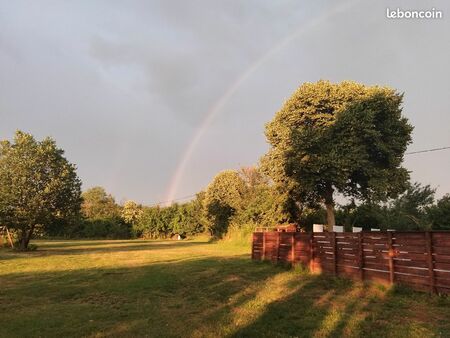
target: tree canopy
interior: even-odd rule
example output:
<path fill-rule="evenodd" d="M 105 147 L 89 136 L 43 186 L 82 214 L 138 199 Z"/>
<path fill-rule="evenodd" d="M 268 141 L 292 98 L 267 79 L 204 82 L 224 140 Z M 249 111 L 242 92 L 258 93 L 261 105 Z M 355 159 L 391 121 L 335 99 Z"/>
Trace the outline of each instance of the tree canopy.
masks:
<path fill-rule="evenodd" d="M 348 81 L 335 84 L 328 81 L 302 84 L 276 114 L 273 120 L 266 125 L 266 136 L 271 148 L 261 161 L 265 171 L 281 189 L 285 190 L 298 202 L 312 206 L 322 204 L 326 206 L 327 214 L 327 222 L 330 227 L 334 225 L 334 196 L 336 192 L 362 200 L 383 200 L 395 196 L 405 190 L 409 177 L 408 171 L 401 166 L 404 153 L 411 140 L 412 127 L 402 115 L 402 95 L 392 89 L 386 87 L 368 86 Z"/>
<path fill-rule="evenodd" d="M 36 141 L 32 135 L 17 130 L 13 142 L 4 139 L 0 144 L 0 223 L 16 230 L 19 238 L 20 247 L 23 251 L 27 248 L 34 231 L 39 227 L 44 228 L 63 219 L 66 219 L 76 214 L 80 210 L 81 194 L 81 182 L 76 173 L 76 166 L 68 162 L 64 156 L 64 151 L 58 148 L 54 140 L 50 138 L 46 138 L 41 141 Z"/>

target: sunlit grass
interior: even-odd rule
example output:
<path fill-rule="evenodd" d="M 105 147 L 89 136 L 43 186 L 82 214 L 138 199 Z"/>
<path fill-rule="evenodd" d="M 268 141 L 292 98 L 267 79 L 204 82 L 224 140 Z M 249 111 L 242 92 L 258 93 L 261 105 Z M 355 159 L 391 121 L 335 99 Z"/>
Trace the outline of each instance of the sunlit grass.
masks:
<path fill-rule="evenodd" d="M 73 336 L 104 337 L 118 336 L 183 337 L 261 336 L 272 337 L 296 336 L 305 337 L 367 336 L 428 337 L 450 335 L 450 302 L 445 298 L 403 290 L 391 290 L 375 285 L 353 283 L 347 280 L 310 275 L 299 269 L 292 270 L 250 260 L 248 246 L 228 242 L 210 243 L 205 239 L 188 241 L 39 241 L 37 252 L 18 253 L 0 249 L 0 337 L 69 337 Z"/>

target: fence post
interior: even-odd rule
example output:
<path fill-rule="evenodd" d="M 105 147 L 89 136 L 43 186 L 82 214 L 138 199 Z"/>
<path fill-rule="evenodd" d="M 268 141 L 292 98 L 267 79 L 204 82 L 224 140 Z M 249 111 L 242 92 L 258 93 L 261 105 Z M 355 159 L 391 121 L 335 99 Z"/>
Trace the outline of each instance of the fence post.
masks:
<path fill-rule="evenodd" d="M 275 232 L 277 233 L 276 248 L 276 253 L 275 262 L 278 263 L 279 253 L 280 240 L 280 236 L 281 232 Z"/>
<path fill-rule="evenodd" d="M 256 236 L 254 231 L 252 234 L 252 240 L 251 255 L 251 259 L 253 260 L 255 259 L 254 250 L 254 248 Z"/>
<path fill-rule="evenodd" d="M 292 231 L 291 246 L 291 260 L 293 266 L 295 262 L 295 234 L 297 233 L 293 232 Z"/>
<path fill-rule="evenodd" d="M 263 241 L 262 256 L 262 257 L 263 262 L 266 258 L 266 232 L 263 231 Z"/>
<path fill-rule="evenodd" d="M 314 246 L 313 248 L 314 240 L 314 232 L 311 232 L 310 235 L 310 241 L 309 239 L 310 247 L 310 263 L 309 261 L 310 269 L 311 273 L 314 272 Z"/>
<path fill-rule="evenodd" d="M 387 231 L 388 239 L 388 250 L 389 264 L 390 284 L 393 284 L 394 282 L 394 269 L 393 258 L 394 254 L 392 244 L 392 233 L 391 231 Z"/>
<path fill-rule="evenodd" d="M 432 242 L 432 235 L 433 234 L 426 230 L 425 234 L 426 238 L 427 254 L 428 268 L 429 272 L 430 284 L 430 290 L 432 293 L 436 293 L 435 278 L 433 259 L 432 253 L 433 255 Z"/>
<path fill-rule="evenodd" d="M 363 245 L 362 240 L 363 242 L 363 237 L 362 232 L 359 232 L 358 234 L 358 238 L 359 256 L 359 262 L 360 276 L 361 280 L 364 280 L 364 258 Z"/>
<path fill-rule="evenodd" d="M 334 265 L 333 272 L 336 277 L 337 275 L 337 247 L 336 232 L 333 231 L 331 237 L 333 245 L 333 249 Z"/>

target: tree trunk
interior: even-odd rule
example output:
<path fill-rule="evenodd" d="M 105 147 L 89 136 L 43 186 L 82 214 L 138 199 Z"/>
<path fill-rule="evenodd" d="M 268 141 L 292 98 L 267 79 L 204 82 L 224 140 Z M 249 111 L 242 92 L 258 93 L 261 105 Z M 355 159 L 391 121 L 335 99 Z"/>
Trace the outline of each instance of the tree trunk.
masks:
<path fill-rule="evenodd" d="M 333 231 L 333 227 L 335 224 L 334 205 L 332 204 L 328 204 L 327 202 L 326 206 L 327 218 L 327 227 L 328 231 Z"/>
<path fill-rule="evenodd" d="M 333 201 L 333 188 L 329 187 L 325 197 L 325 202 L 327 217 L 327 227 L 328 231 L 333 231 L 333 227 L 335 224 L 334 199 Z"/>
<path fill-rule="evenodd" d="M 26 251 L 35 227 L 35 225 L 32 225 L 29 231 L 23 230 L 22 230 L 21 234 L 20 243 L 19 247 L 21 251 Z"/>

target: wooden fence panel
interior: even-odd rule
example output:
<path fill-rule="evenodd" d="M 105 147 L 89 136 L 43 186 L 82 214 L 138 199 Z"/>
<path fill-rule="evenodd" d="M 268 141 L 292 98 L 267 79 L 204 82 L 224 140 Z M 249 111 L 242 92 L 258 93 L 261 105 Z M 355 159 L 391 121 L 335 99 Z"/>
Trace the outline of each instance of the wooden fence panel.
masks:
<path fill-rule="evenodd" d="M 311 260 L 311 247 L 310 242 L 312 238 L 312 233 L 305 233 L 295 232 L 293 236 L 294 236 L 294 263 L 300 263 L 308 267 Z"/>
<path fill-rule="evenodd" d="M 252 259 L 257 260 L 262 260 L 263 258 L 263 241 L 264 233 L 260 232 L 259 233 L 255 232 L 254 234 L 253 232 L 252 249 Z"/>
<path fill-rule="evenodd" d="M 269 260 L 275 263 L 279 262 L 308 265 L 313 272 L 328 273 L 350 278 L 374 281 L 385 284 L 400 283 L 421 291 L 425 290 L 442 293 L 450 293 L 450 232 L 383 232 L 337 233 L 328 232 L 316 233 L 282 232 L 257 232 L 253 233 L 252 254 L 252 260 Z"/>

